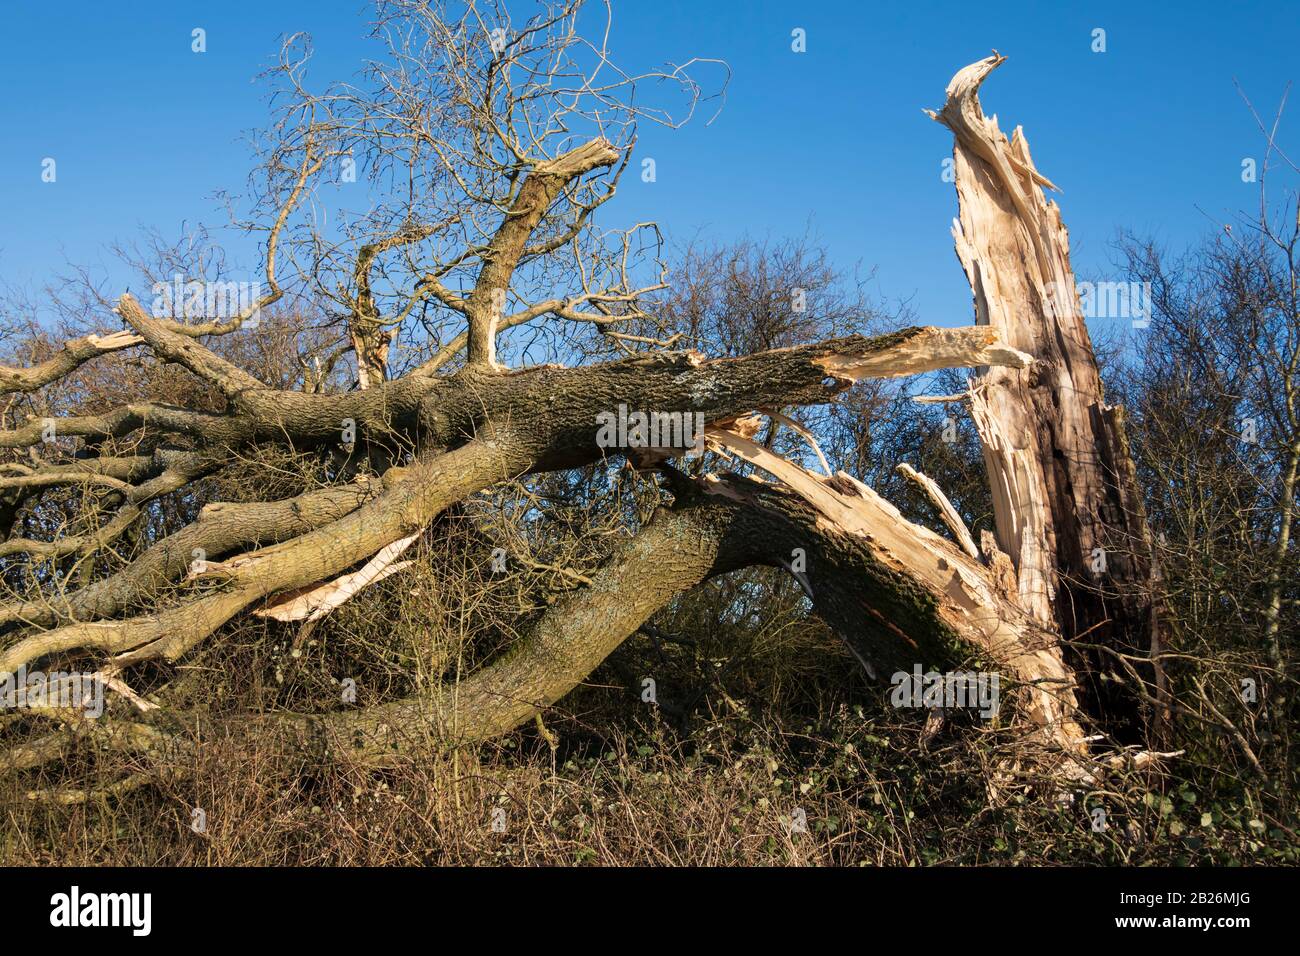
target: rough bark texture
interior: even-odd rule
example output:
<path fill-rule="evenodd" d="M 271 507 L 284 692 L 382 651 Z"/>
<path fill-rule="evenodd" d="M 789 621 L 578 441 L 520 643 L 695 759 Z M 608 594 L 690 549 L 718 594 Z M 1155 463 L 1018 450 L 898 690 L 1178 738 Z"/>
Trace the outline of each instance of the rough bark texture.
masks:
<path fill-rule="evenodd" d="M 627 638 L 677 595 L 716 575 L 752 565 L 787 567 L 794 548 L 804 549 L 807 565 L 799 579 L 811 596 L 816 612 L 835 628 L 867 667 L 909 668 L 921 658 L 937 666 L 959 660 L 972 650 L 1027 690 L 1025 712 L 1054 759 L 1085 753 L 1081 731 L 1069 716 L 1071 679 L 1050 651 L 1055 641 L 1012 602 L 990 590 L 986 571 L 949 542 L 910 522 L 869 490 L 844 479 L 827 481 L 802 473 L 820 486 L 813 492 L 804 487 L 798 468 L 730 433 L 714 429 L 711 440 L 749 454 L 793 482 L 779 487 L 745 478 L 690 480 L 668 468 L 678 504 L 662 510 L 637 534 L 624 540 L 585 586 L 546 609 L 507 654 L 452 687 L 374 707 L 317 714 L 277 714 L 255 719 L 218 720 L 201 713 L 151 715 L 150 720 L 173 733 L 133 737 L 134 746 L 173 764 L 182 761 L 186 747 L 215 735 L 255 735 L 260 747 L 277 746 L 284 759 L 306 763 L 337 757 L 368 766 L 387 766 L 415 753 L 483 740 L 517 727 L 569 693 Z"/>
<path fill-rule="evenodd" d="M 279 503 L 209 505 L 195 524 L 156 544 L 109 578 L 43 600 L 0 604 L 0 672 L 56 658 L 96 657 L 109 685 L 142 715 L 107 717 L 88 734 L 102 747 L 150 753 L 179 773 L 195 740 L 248 734 L 302 762 L 342 755 L 380 766 L 417 747 L 457 745 L 507 731 L 566 695 L 655 612 L 708 577 L 758 563 L 793 570 L 818 612 L 838 630 L 865 667 L 933 665 L 974 654 L 1026 689 L 1019 715 L 1054 763 L 1090 775 L 1071 671 L 1059 638 L 1083 636 L 1126 650 L 1155 631 L 1148 595 L 1150 556 L 1120 415 L 1104 405 L 1097 367 L 1073 290 L 1065 232 L 1019 133 L 1009 143 L 981 113 L 975 91 L 1000 58 L 993 57 L 958 73 L 939 119 L 955 131 L 961 218 L 954 235 L 976 298 L 977 326 L 953 329 L 914 328 L 871 339 L 855 336 L 714 361 L 692 352 L 661 352 L 576 368 L 500 369 L 494 355 L 503 295 L 529 244 L 547 209 L 578 176 L 616 164 L 620 151 L 598 139 L 532 167 L 486 251 L 474 290 L 463 300 L 428 277 L 428 289 L 466 317 L 466 332 L 445 358 L 391 381 L 368 281 L 371 258 L 359 259 L 353 334 L 363 388 L 338 394 L 273 389 L 124 295 L 117 312 L 133 331 L 69 344 L 66 352 L 31 370 L 0 369 L 0 390 L 29 390 L 105 352 L 143 344 L 159 359 L 182 366 L 225 398 L 221 413 L 146 403 L 57 420 L 60 438 L 140 438 L 135 455 L 88 465 L 17 465 L 0 482 L 0 507 L 61 486 L 97 486 L 111 503 L 99 531 L 70 542 L 9 540 L 7 553 L 59 557 L 99 548 L 131 526 L 149 503 L 213 472 L 249 448 L 280 446 L 366 461 L 381 476 L 364 480 L 342 467 L 335 485 Z M 146 706 L 120 677 L 137 664 L 180 661 L 243 612 L 310 623 L 392 571 L 402 550 L 443 511 L 495 484 L 527 473 L 585 466 L 624 452 L 638 465 L 659 468 L 675 497 L 574 591 L 522 625 L 523 637 L 502 656 L 454 684 L 369 708 L 220 717 Z M 955 367 L 981 367 L 970 401 L 985 447 L 997 518 L 997 543 L 975 543 L 937 485 L 913 473 L 943 514 L 960 547 L 905 519 L 897 509 L 845 473 L 819 477 L 750 440 L 754 411 L 826 403 L 863 377 L 893 377 Z M 621 406 L 635 411 L 701 415 L 710 446 L 767 472 L 776 482 L 712 475 L 689 480 L 665 462 L 686 448 L 608 449 L 598 439 L 600 417 Z M 71 742 L 56 732 L 0 753 L 0 764 L 23 770 L 62 758 Z M 0 434 L 0 447 L 27 449 L 42 442 L 43 422 L 34 420 Z M 444 362 L 464 347 L 467 364 L 455 374 L 440 374 Z M 175 452 L 164 444 L 179 435 L 201 451 Z M 1104 578 L 1090 574 L 1097 548 L 1107 557 Z M 401 244 L 420 238 L 417 230 L 384 241 Z M 771 420 L 812 436 L 778 412 Z"/>

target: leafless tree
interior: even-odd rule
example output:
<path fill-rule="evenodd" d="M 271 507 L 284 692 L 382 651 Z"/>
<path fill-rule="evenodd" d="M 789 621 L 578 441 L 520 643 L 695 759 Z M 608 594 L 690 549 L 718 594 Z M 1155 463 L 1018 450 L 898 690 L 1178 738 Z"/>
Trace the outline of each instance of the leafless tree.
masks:
<path fill-rule="evenodd" d="M 88 743 L 141 756 L 142 771 L 118 787 L 185 772 L 188 754 L 216 736 L 251 740 L 292 760 L 344 759 L 384 767 L 415 750 L 481 740 L 515 728 L 564 696 L 666 603 L 712 577 L 757 564 L 793 570 L 818 614 L 836 628 L 865 668 L 943 659 L 955 643 L 983 656 L 1023 689 L 1017 714 L 1044 767 L 1085 781 L 1150 754 L 1092 756 L 1062 640 L 1102 624 L 1115 647 L 1145 649 L 1154 631 L 1142 589 L 1151 567 L 1118 412 L 1106 405 L 1077 300 L 1058 294 L 1072 279 L 1057 207 L 1047 203 L 1021 134 L 1008 141 L 979 108 L 978 87 L 1003 58 L 992 56 L 960 71 L 937 118 L 954 131 L 962 222 L 957 248 L 975 290 L 977 325 L 860 335 L 845 314 L 819 324 L 782 311 L 711 356 L 677 345 L 727 331 L 731 304 L 707 314 L 658 310 L 667 286 L 652 225 L 605 233 L 595 223 L 630 161 L 636 121 L 683 121 L 639 99 L 646 84 L 671 83 L 691 112 L 702 94 L 684 66 L 632 77 L 612 65 L 601 29 L 579 31 L 580 2 L 548 4 L 524 24 L 512 22 L 503 6 L 449 2 L 380 4 L 376 33 L 386 49 L 358 84 L 308 91 L 306 38 L 291 38 L 274 73 L 276 121 L 262 142 L 252 211 L 237 221 L 264 234 L 266 292 L 233 316 L 156 315 L 128 293 L 113 303 L 123 329 L 82 335 L 35 364 L 0 369 L 9 396 L 37 396 L 129 349 L 187 383 L 172 396 L 83 401 L 73 393 L 0 431 L 0 446 L 12 450 L 0 480 L 16 530 L 2 546 L 10 596 L 0 607 L 0 672 L 53 663 L 92 669 L 111 692 L 110 713 L 92 722 L 65 705 L 33 709 L 2 759 L 18 773 L 64 760 Z M 508 648 L 461 678 L 374 703 L 235 714 L 188 705 L 166 680 L 144 697 L 131 688 L 145 673 L 166 675 L 249 616 L 308 628 L 378 580 L 407 570 L 403 555 L 435 521 L 503 483 L 592 465 L 620 456 L 655 480 L 651 516 L 612 543 L 598 567 L 566 570 L 575 586 L 540 610 L 522 615 Z M 968 367 L 980 370 L 966 399 L 986 454 L 997 529 L 977 543 L 932 478 L 910 475 L 941 513 L 948 537 L 907 519 L 874 489 L 830 464 L 793 410 L 833 402 L 860 382 Z M 295 382 L 265 380 L 230 338 L 233 331 L 300 347 Z M 367 208 L 325 221 L 317 197 L 351 162 L 364 171 Z M 534 327 L 571 344 L 540 366 L 505 362 L 510 331 Z M 270 460 L 279 479 L 251 498 L 209 501 L 201 488 Z M 198 514 L 168 535 L 141 539 L 138 524 L 165 503 L 187 502 Z M 633 425 L 611 440 L 602 419 L 623 408 L 679 425 L 674 439 Z M 812 457 L 786 458 L 757 436 L 765 420 L 806 442 Z M 1094 546 L 1119 553 L 1104 587 L 1083 570 Z M 673 464 L 704 444 L 707 468 Z M 704 421 L 702 441 L 683 442 L 685 421 Z M 356 362 L 354 383 L 338 376 L 346 349 Z M 766 478 L 725 471 L 725 460 L 746 463 Z"/>

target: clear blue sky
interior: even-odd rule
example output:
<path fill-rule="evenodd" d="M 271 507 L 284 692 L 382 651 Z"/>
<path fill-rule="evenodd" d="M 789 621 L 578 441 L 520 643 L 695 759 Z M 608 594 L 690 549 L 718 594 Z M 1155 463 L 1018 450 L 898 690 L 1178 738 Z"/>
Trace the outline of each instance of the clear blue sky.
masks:
<path fill-rule="evenodd" d="M 716 121 L 676 131 L 644 130 L 638 152 L 656 159 L 659 180 L 649 185 L 630 175 L 618 199 L 602 210 L 607 227 L 656 218 L 674 238 L 777 237 L 801 233 L 809 221 L 840 264 L 878 268 L 877 295 L 910 300 L 920 320 L 942 325 L 970 321 L 970 298 L 947 232 L 956 206 L 953 186 L 940 180 L 950 134 L 920 112 L 939 105 L 954 70 L 997 49 L 1011 58 L 983 89 L 986 112 L 997 112 L 1004 130 L 1024 125 L 1039 168 L 1058 184 L 1080 274 L 1107 277 L 1108 245 L 1119 228 L 1132 228 L 1178 247 L 1256 202 L 1255 187 L 1241 182 L 1241 160 L 1261 153 L 1261 138 L 1232 83 L 1236 77 L 1261 111 L 1271 114 L 1287 82 L 1297 77 L 1300 3 L 1286 2 L 892 3 L 805 0 L 615 0 L 614 56 L 630 70 L 701 55 L 726 59 L 734 72 L 725 108 Z M 0 59 L 5 76 L 0 164 L 0 282 L 35 288 L 70 260 L 93 266 L 109 262 L 103 247 L 150 224 L 175 237 L 187 222 L 225 223 L 211 195 L 218 189 L 241 190 L 249 163 L 241 134 L 265 121 L 264 89 L 251 80 L 270 61 L 282 33 L 305 30 L 315 37 L 315 80 L 349 79 L 368 52 L 366 4 L 334 0 L 226 0 L 220 3 L 7 0 L 3 10 Z M 1300 156 L 1299 91 L 1281 139 L 1293 157 Z M 41 159 L 57 158 L 58 183 L 41 183 Z M 207 30 L 208 53 L 192 54 L 190 30 Z M 791 29 L 807 30 L 807 53 L 791 52 Z M 1092 29 L 1106 29 L 1107 52 L 1092 53 Z M 258 266 L 237 241 L 242 266 Z"/>

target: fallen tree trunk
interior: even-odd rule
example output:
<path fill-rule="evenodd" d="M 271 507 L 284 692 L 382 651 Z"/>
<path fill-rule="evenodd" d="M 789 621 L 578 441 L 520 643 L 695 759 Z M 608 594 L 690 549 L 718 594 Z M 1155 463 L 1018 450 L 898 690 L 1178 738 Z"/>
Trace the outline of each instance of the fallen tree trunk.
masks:
<path fill-rule="evenodd" d="M 241 509 L 226 507 L 221 531 L 209 534 L 203 521 L 181 533 L 182 544 L 149 552 L 114 579 L 138 603 L 167 579 L 200 592 L 159 613 L 124 619 L 78 620 L 28 635 L 0 653 L 0 673 L 36 663 L 45 655 L 85 648 L 113 654 L 119 666 L 152 658 L 178 659 L 228 620 L 263 598 L 320 584 L 424 527 L 448 506 L 495 483 L 529 471 L 572 467 L 597 461 L 607 453 L 597 442 L 598 415 L 622 403 L 644 409 L 683 410 L 713 419 L 758 406 L 824 401 L 854 381 L 846 369 L 870 369 L 873 375 L 903 375 L 955 364 L 1026 361 L 1019 353 L 999 347 L 989 329 L 913 329 L 871 340 L 858 337 L 710 362 L 690 353 L 571 369 L 544 369 L 519 374 L 481 373 L 475 368 L 450 381 L 434 380 L 419 398 L 370 407 L 367 396 L 384 397 L 382 387 L 367 390 L 341 408 L 366 417 L 360 434 L 378 443 L 401 429 L 409 430 L 411 444 L 428 449 L 410 465 L 387 469 L 382 492 L 360 504 L 354 491 L 296 501 L 286 513 L 305 532 L 275 545 L 204 567 L 188 577 L 182 549 L 200 540 L 224 549 L 239 539 Z M 324 435 L 338 441 L 338 429 L 328 425 L 341 409 L 326 396 L 295 396 L 317 406 L 315 414 L 264 389 L 249 390 L 243 376 L 190 339 L 175 338 L 127 301 L 123 311 L 156 349 L 230 389 L 238 425 L 223 417 L 216 426 L 222 435 L 256 436 L 272 429 L 283 436 L 309 442 Z M 93 585 L 40 614 L 25 606 L 0 606 L 0 620 L 58 621 L 74 610 L 115 612 L 131 603 L 119 590 Z M 284 507 L 252 511 L 265 522 Z M 332 521 L 330 507 L 343 508 Z"/>
<path fill-rule="evenodd" d="M 152 754 L 170 774 L 179 772 L 193 747 L 213 738 L 255 738 L 260 748 L 275 747 L 281 758 L 306 764 L 336 758 L 371 767 L 390 766 L 419 753 L 485 740 L 519 726 L 567 695 L 625 640 L 677 596 L 713 576 L 755 565 L 788 568 L 793 551 L 803 550 L 807 569 L 799 575 L 817 613 L 836 629 L 866 666 L 909 670 L 918 659 L 933 665 L 959 660 L 973 652 L 1027 690 L 1021 716 L 1034 732 L 1043 769 L 1072 756 L 1070 777 L 1087 774 L 1083 733 L 1074 721 L 1070 677 L 1051 650 L 1055 639 L 989 584 L 988 572 L 945 539 L 905 520 L 891 505 L 845 476 L 820 480 L 738 435 L 711 429 L 710 441 L 748 457 L 785 480 L 781 487 L 738 477 L 690 479 L 665 465 L 678 503 L 662 509 L 638 533 L 624 540 L 585 586 L 549 606 L 505 656 L 464 679 L 431 693 L 366 708 L 315 714 L 271 714 L 253 718 L 215 719 L 201 713 L 148 715 L 147 724 L 166 732 L 119 734 L 135 751 Z"/>
<path fill-rule="evenodd" d="M 114 574 L 71 591 L 0 605 L 0 672 L 43 662 L 91 659 L 132 713 L 86 733 L 104 747 L 152 754 L 165 772 L 182 772 L 195 741 L 250 734 L 301 762 L 343 756 L 375 767 L 419 748 L 459 745 L 505 732 L 560 700 L 657 611 L 710 576 L 757 564 L 793 569 L 812 602 L 868 669 L 978 657 L 1025 689 L 1019 717 L 1039 745 L 1044 764 L 1077 779 L 1091 776 L 1075 681 L 1061 642 L 1099 628 L 1120 644 L 1154 625 L 1142 585 L 1152 572 L 1120 419 L 1102 403 L 1100 380 L 1077 302 L 1065 306 L 1050 290 L 1072 280 L 1059 212 L 1044 201 L 1022 136 L 1009 143 L 981 113 L 975 91 L 998 57 L 959 72 L 940 118 L 956 133 L 959 198 L 958 251 L 975 290 L 978 326 L 953 329 L 915 328 L 872 339 L 855 336 L 713 361 L 693 352 L 661 352 L 574 368 L 502 369 L 496 361 L 497 301 L 550 199 L 573 177 L 613 162 L 618 154 L 597 144 L 534 172 L 519 195 L 525 214 L 505 221 L 471 300 L 461 300 L 431 280 L 435 296 L 466 308 L 468 363 L 453 375 L 438 374 L 448 357 L 390 381 L 383 355 L 371 354 L 361 389 L 334 394 L 275 390 L 124 295 L 117 310 L 133 333 L 68 348 L 68 356 L 31 371 L 7 370 L 8 388 L 25 389 L 109 350 L 142 345 L 161 361 L 184 367 L 226 403 L 219 413 L 146 402 L 58 420 L 59 435 L 101 444 L 131 437 L 147 452 L 91 468 L 39 463 L 6 480 L 14 505 L 57 488 L 95 486 L 122 508 L 85 540 L 90 555 L 150 504 L 253 448 L 275 446 L 335 455 L 337 484 L 283 502 L 209 505 L 194 524 L 152 546 Z M 366 708 L 217 717 L 140 700 L 122 676 L 138 664 L 181 661 L 243 613 L 312 623 L 395 569 L 394 559 L 441 513 L 500 482 L 524 475 L 590 465 L 615 454 L 660 470 L 675 502 L 614 548 L 601 568 L 527 624 L 514 646 L 457 683 Z M 819 477 L 751 440 L 752 412 L 829 402 L 863 378 L 911 375 L 951 367 L 981 368 L 969 400 L 985 446 L 997 522 L 997 543 L 978 548 L 937 484 L 914 472 L 961 546 L 907 520 L 887 501 L 845 473 Z M 710 448 L 767 473 L 775 482 L 709 474 L 690 480 L 665 462 L 690 450 L 670 442 L 612 448 L 601 437 L 600 417 L 620 408 L 701 419 Z M 37 767 L 68 754 L 68 741 L 58 733 L 10 748 L 0 760 L 16 771 Z M 0 447 L 27 449 L 46 440 L 46 423 L 34 420 L 0 433 Z M 1084 574 L 1092 547 L 1108 558 L 1107 589 Z M 772 422 L 792 427 L 821 454 L 811 433 L 777 411 Z M 169 458 L 161 453 L 169 439 L 200 449 Z M 357 478 L 355 462 L 372 465 L 377 477 Z M 84 725 L 54 709 L 75 737 Z M 13 547 L 39 553 L 39 541 Z"/>
<path fill-rule="evenodd" d="M 200 523 L 152 549 L 113 579 L 117 587 L 95 587 L 35 616 L 27 606 L 0 609 L 0 616 L 16 622 L 33 616 L 56 623 L 80 612 L 128 608 L 122 590 L 139 598 L 167 581 L 197 590 L 166 610 L 138 617 L 77 620 L 23 636 L 0 654 L 0 669 L 12 671 L 54 654 L 105 653 L 114 672 L 151 659 L 179 660 L 229 620 L 265 598 L 282 607 L 304 589 L 330 590 L 319 585 L 422 529 L 446 507 L 496 482 L 525 472 L 595 462 L 606 453 L 595 440 L 597 416 L 622 401 L 641 408 L 692 409 L 724 421 L 754 407 L 822 402 L 866 375 L 904 375 L 955 365 L 1027 361 L 1022 354 L 1002 347 L 988 329 L 909 330 L 875 340 L 852 338 L 712 362 L 693 355 L 659 356 L 579 369 L 545 369 L 517 374 L 491 373 L 491 393 L 478 369 L 430 389 L 404 408 L 395 402 L 374 429 L 412 428 L 427 451 L 409 465 L 391 467 L 378 483 L 313 493 L 286 505 L 210 506 Z M 806 536 L 809 550 L 843 530 L 809 521 L 771 525 L 773 510 L 736 499 L 664 513 L 622 547 L 589 586 L 551 608 L 507 656 L 432 697 L 322 715 L 274 715 L 214 725 L 199 716 L 154 711 L 144 718 L 169 732 L 116 734 L 110 739 L 160 755 L 175 769 L 180 727 L 202 736 L 223 730 L 277 737 L 299 757 L 344 749 L 363 762 L 384 762 L 407 749 L 400 741 L 457 743 L 503 733 L 564 695 L 665 603 L 710 575 L 756 563 L 778 564 L 793 535 Z M 877 502 L 898 526 L 928 536 L 918 552 L 901 537 L 879 554 L 836 546 L 844 555 L 826 566 L 837 582 L 820 602 L 860 655 L 871 645 L 868 634 L 901 635 L 891 616 L 916 633 L 913 649 L 930 648 L 935 660 L 966 640 L 1028 679 L 1044 677 L 1021 658 L 1034 653 L 1015 623 L 1004 628 L 989 607 L 943 596 L 963 568 L 946 568 L 948 556 L 972 568 L 970 560 Z M 318 424 L 297 409 L 256 394 L 189 340 L 179 350 L 128 305 L 125 310 L 158 349 L 227 384 L 241 424 L 220 423 L 225 433 L 258 434 L 266 427 L 250 409 L 276 409 L 280 431 L 309 440 Z M 248 535 L 282 542 L 193 568 L 178 559 L 200 540 L 219 553 Z M 867 572 L 875 576 L 875 606 L 828 600 L 831 595 L 860 593 Z M 1070 746 L 1079 734 L 1040 705 L 1041 722 Z M 865 632 L 854 620 L 854 608 L 869 615 Z M 1008 605 L 1007 619 L 1024 617 Z"/>

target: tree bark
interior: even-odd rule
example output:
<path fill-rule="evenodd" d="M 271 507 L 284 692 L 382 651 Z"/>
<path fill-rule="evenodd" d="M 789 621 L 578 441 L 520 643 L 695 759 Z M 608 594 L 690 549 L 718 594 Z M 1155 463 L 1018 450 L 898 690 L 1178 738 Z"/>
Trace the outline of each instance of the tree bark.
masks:
<path fill-rule="evenodd" d="M 598 139 L 533 167 L 486 251 L 474 291 L 464 300 L 428 278 L 429 293 L 466 315 L 466 366 L 453 375 L 435 374 L 441 363 L 389 381 L 383 354 L 358 352 L 363 389 L 335 395 L 274 390 L 124 295 L 117 310 L 134 332 L 70 345 L 65 354 L 31 370 L 0 369 L 0 386 L 25 390 L 107 351 L 143 343 L 161 360 L 181 365 L 226 398 L 225 412 L 199 412 L 151 402 L 59 420 L 59 434 L 97 440 L 140 434 L 147 451 L 178 434 L 204 450 L 167 456 L 160 451 L 92 469 L 37 465 L 5 480 L 7 492 L 96 483 L 123 499 L 122 509 L 100 532 L 131 524 L 143 505 L 212 471 L 247 447 L 331 450 L 351 441 L 382 475 L 266 504 L 209 506 L 195 524 L 160 542 L 111 577 L 49 600 L 0 604 L 0 628 L 16 631 L 0 650 L 0 672 L 53 656 L 101 655 L 112 675 L 143 661 L 179 661 L 241 612 L 313 621 L 392 569 L 399 551 L 444 510 L 504 479 L 592 464 L 613 453 L 661 470 L 676 500 L 617 548 L 589 582 L 546 609 L 507 653 L 454 685 L 365 709 L 223 718 L 159 710 L 127 723 L 112 717 L 96 733 L 107 747 L 151 752 L 178 768 L 189 741 L 217 734 L 254 734 L 302 761 L 345 753 L 370 766 L 388 764 L 410 749 L 480 740 L 513 728 L 564 696 L 672 598 L 714 575 L 759 563 L 794 570 L 816 611 L 837 629 L 865 667 L 934 665 L 974 654 L 1024 688 L 1019 712 L 1049 765 L 1090 777 L 1073 671 L 1061 638 L 1128 653 L 1141 646 L 1155 662 L 1160 649 L 1150 588 L 1155 569 L 1119 410 L 1108 407 L 1073 283 L 1065 230 L 1018 129 L 1010 142 L 979 109 L 978 85 L 1003 59 L 995 55 L 956 74 L 937 119 L 953 129 L 961 215 L 953 234 L 974 294 L 978 326 L 953 329 L 914 328 L 871 339 L 855 336 L 713 361 L 693 352 L 657 353 L 577 368 L 501 369 L 494 354 L 501 303 L 535 228 L 569 183 L 618 161 L 619 150 Z M 904 518 L 892 505 L 845 473 L 819 477 L 750 440 L 746 427 L 754 410 L 827 403 L 863 377 L 895 377 L 954 367 L 980 368 L 968 400 L 984 444 L 998 534 L 978 548 L 937 484 L 914 474 L 940 509 L 960 546 Z M 702 416 L 710 445 L 767 472 L 776 482 L 708 475 L 690 480 L 664 462 L 687 449 L 613 450 L 601 444 L 597 417 L 618 408 Z M 58 734 L 0 755 L 0 763 L 28 769 L 59 758 L 68 749 Z M 41 421 L 0 432 L 0 447 L 28 448 L 42 441 Z M 368 258 L 357 272 L 360 299 L 370 302 Z M 173 587 L 170 604 L 153 610 L 151 599 Z M 1097 716 L 1114 716 L 1092 687 Z M 41 542 L 18 542 L 9 547 L 38 554 Z M 1105 660 L 1080 655 L 1095 674 Z M 379 322 L 372 302 L 357 315 Z"/>

